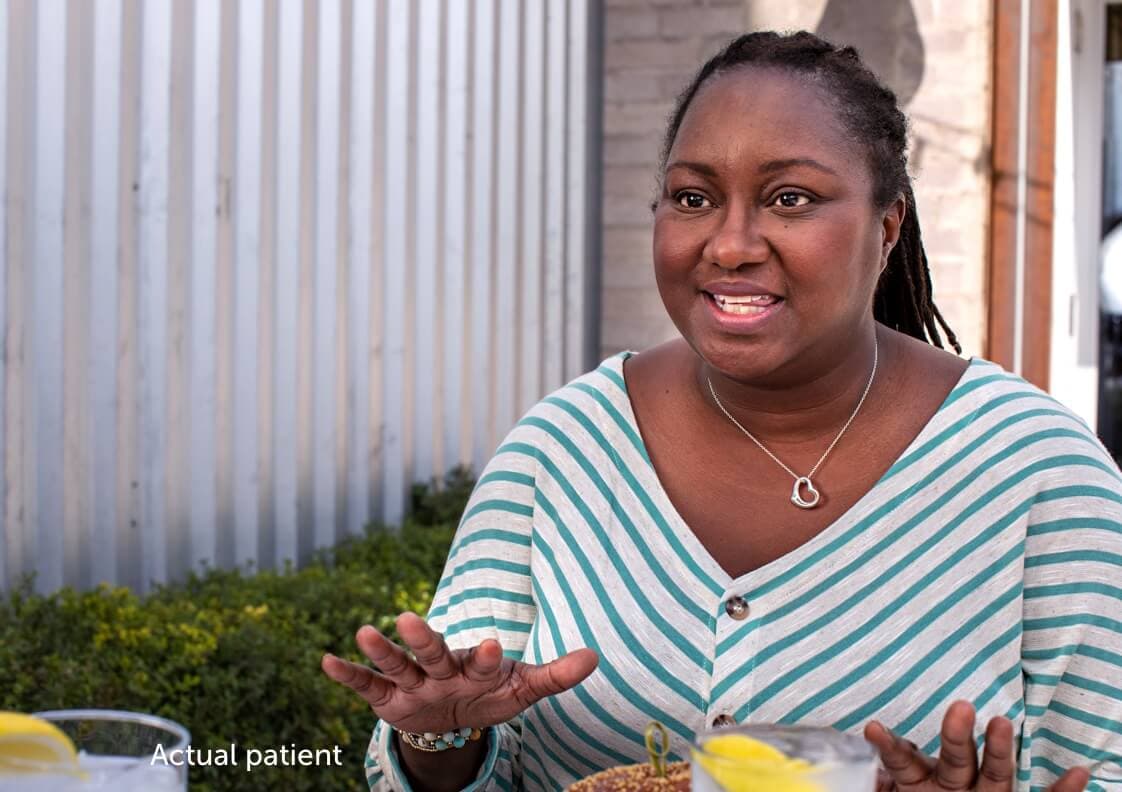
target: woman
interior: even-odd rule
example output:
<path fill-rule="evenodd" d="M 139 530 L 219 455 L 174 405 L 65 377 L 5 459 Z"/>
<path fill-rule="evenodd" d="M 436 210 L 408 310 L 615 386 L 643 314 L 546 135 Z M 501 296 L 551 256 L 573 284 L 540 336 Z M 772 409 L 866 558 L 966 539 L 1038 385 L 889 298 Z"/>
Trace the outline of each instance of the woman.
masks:
<path fill-rule="evenodd" d="M 706 64 L 682 97 L 667 132 L 655 218 L 653 258 L 660 295 L 682 338 L 637 354 L 622 353 L 540 402 L 513 430 L 483 473 L 462 522 L 426 624 L 410 613 L 396 623 L 413 656 L 365 626 L 356 639 L 378 671 L 326 656 L 325 673 L 361 693 L 379 716 L 366 770 L 373 789 L 557 789 L 605 767 L 645 760 L 642 731 L 651 719 L 665 723 L 680 758 L 697 730 L 737 722 L 803 722 L 865 731 L 899 790 L 1122 789 L 1122 588 L 1122 478 L 1091 430 L 1047 395 L 983 359 L 964 360 L 942 350 L 939 325 L 959 347 L 934 305 L 905 160 L 905 122 L 890 91 L 879 85 L 851 48 L 838 49 L 809 34 L 742 36 Z M 975 755 L 975 712 L 985 726 L 981 766 Z M 431 738 L 461 727 L 450 748 Z"/>

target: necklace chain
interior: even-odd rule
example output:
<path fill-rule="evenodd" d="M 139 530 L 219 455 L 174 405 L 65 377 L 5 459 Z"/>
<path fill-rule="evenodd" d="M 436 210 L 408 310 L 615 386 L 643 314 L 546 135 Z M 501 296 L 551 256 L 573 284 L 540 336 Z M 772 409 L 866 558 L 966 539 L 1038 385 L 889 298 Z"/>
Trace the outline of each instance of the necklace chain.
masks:
<path fill-rule="evenodd" d="M 813 487 L 810 480 L 839 441 L 849 427 L 861 408 L 870 390 L 876 373 L 878 361 L 878 348 L 876 336 L 874 334 L 874 360 L 871 374 L 859 401 L 853 412 L 829 446 L 806 476 L 800 476 L 768 449 L 743 426 L 725 407 L 717 395 L 712 383 L 711 378 L 707 377 L 708 386 L 715 403 L 728 419 L 746 436 L 796 480 L 796 494 L 799 490 L 800 482 L 806 482 L 815 498 L 814 503 L 817 504 L 817 492 Z"/>

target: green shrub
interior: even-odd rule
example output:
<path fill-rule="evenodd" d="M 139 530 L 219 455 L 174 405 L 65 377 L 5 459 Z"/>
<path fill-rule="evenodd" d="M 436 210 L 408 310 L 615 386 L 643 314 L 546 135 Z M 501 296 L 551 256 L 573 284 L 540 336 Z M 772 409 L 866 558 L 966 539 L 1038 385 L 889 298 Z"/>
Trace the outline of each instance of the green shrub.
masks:
<path fill-rule="evenodd" d="M 394 636 L 393 617 L 407 608 L 423 614 L 428 608 L 458 520 L 473 484 L 470 474 L 460 469 L 448 475 L 442 489 L 420 486 L 414 490 L 411 516 L 397 533 L 371 526 L 363 536 L 347 539 L 298 571 L 209 570 L 140 598 L 126 588 L 104 586 L 88 593 L 65 589 L 49 596 L 33 595 L 27 582 L 0 601 L 0 709 L 24 711 L 88 707 L 151 712 L 186 725 L 197 749 L 224 748 L 235 742 L 243 755 L 246 748 L 342 748 L 342 768 L 258 767 L 248 776 L 243 767 L 194 767 L 191 771 L 191 790 L 364 790 L 363 758 L 374 719 L 367 705 L 354 694 L 328 680 L 318 668 L 324 651 L 360 661 L 352 636 L 360 625 L 370 623 Z"/>

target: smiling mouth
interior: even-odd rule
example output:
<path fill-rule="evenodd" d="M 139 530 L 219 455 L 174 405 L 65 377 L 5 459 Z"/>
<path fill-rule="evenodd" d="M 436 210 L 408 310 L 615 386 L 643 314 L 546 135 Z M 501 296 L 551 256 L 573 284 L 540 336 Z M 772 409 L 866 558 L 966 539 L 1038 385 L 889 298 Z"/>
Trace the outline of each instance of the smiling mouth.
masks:
<path fill-rule="evenodd" d="M 704 292 L 707 298 L 723 313 L 734 315 L 748 316 L 765 314 L 775 305 L 782 302 L 782 298 L 772 295 L 730 296 L 724 295 L 716 295 L 709 292 Z"/>

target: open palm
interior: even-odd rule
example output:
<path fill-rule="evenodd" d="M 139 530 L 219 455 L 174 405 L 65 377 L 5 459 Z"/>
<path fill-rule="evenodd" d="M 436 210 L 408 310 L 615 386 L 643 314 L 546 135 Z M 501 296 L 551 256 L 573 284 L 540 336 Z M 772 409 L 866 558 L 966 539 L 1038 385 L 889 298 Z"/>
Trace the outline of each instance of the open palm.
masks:
<path fill-rule="evenodd" d="M 997 716 L 988 722 L 985 735 L 983 756 L 979 765 L 973 733 L 976 713 L 968 701 L 956 701 L 948 708 L 942 724 L 940 753 L 937 759 L 926 756 L 913 744 L 894 734 L 880 723 L 873 722 L 865 727 L 865 736 L 879 751 L 884 770 L 878 781 L 878 792 L 1012 792 L 1015 785 L 1015 772 L 1012 725 L 1008 719 Z M 1089 772 L 1084 768 L 1072 768 L 1048 788 L 1047 792 L 1083 792 L 1089 780 Z"/>
<path fill-rule="evenodd" d="M 488 640 L 469 650 L 450 650 L 444 639 L 414 613 L 403 613 L 395 622 L 400 635 L 413 657 L 372 627 L 364 625 L 356 635 L 356 643 L 377 670 L 330 655 L 323 657 L 322 668 L 330 678 L 355 690 L 373 709 L 378 718 L 404 732 L 439 732 L 464 727 L 483 728 L 508 721 L 541 699 L 571 688 L 587 677 L 597 667 L 598 655 L 590 649 L 577 650 L 545 665 L 532 665 L 504 657 L 498 641 Z"/>

